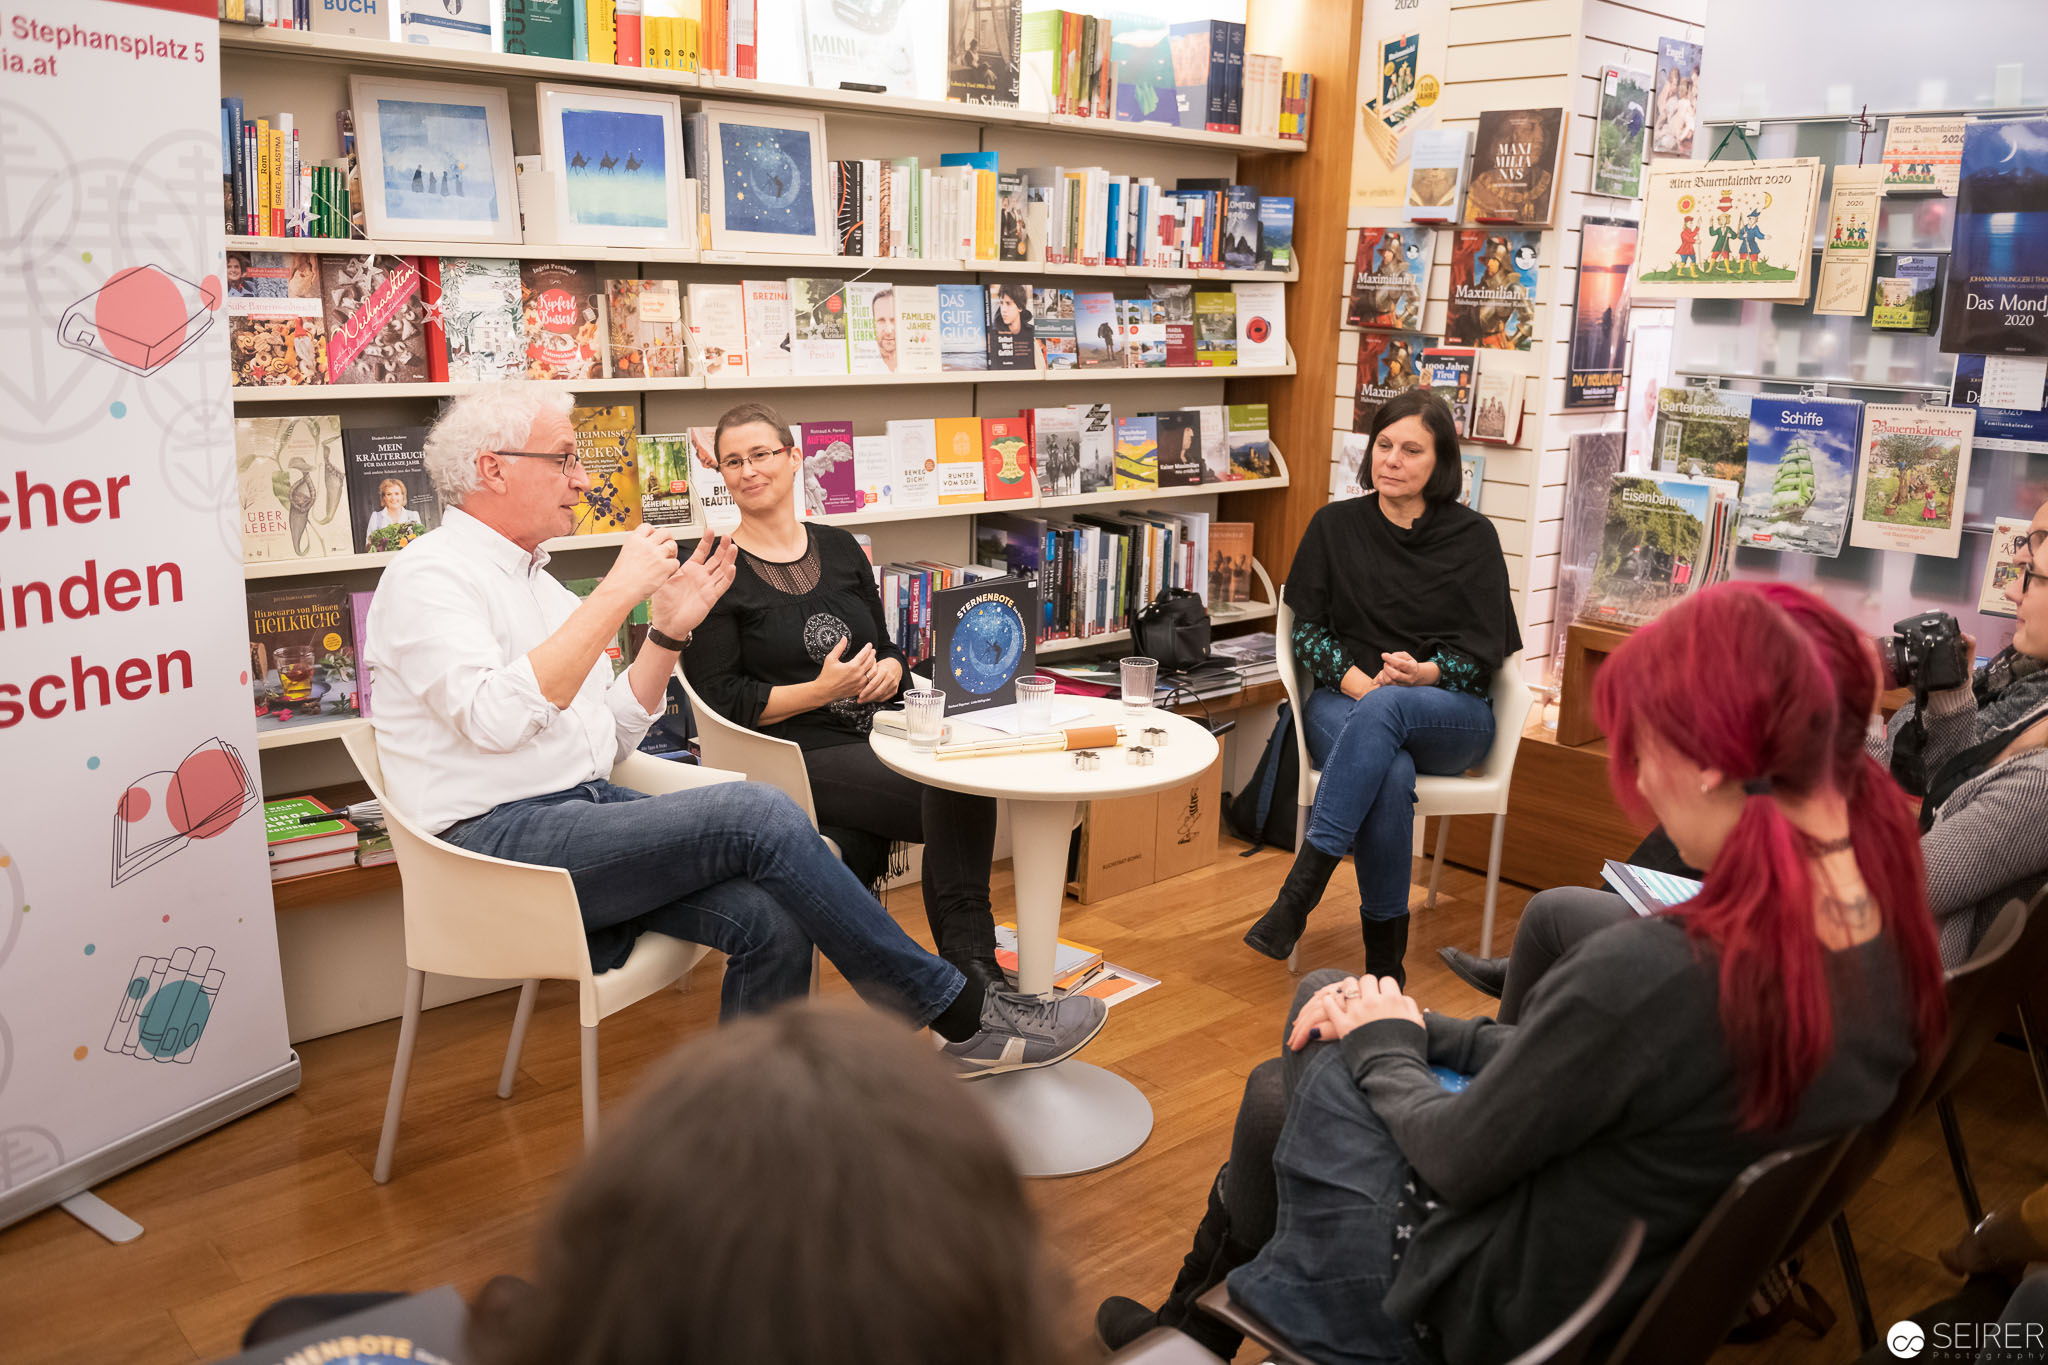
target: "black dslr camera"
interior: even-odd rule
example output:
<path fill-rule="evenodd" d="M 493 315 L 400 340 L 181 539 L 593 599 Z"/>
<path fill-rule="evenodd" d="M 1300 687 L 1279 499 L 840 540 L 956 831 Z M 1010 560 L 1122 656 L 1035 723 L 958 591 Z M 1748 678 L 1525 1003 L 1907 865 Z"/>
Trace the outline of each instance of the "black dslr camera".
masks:
<path fill-rule="evenodd" d="M 1970 679 L 1971 660 L 1957 620 L 1949 613 L 1931 612 L 1895 622 L 1893 637 L 1876 642 L 1883 668 L 1896 685 L 1910 687 L 1920 697 L 1961 686 Z"/>

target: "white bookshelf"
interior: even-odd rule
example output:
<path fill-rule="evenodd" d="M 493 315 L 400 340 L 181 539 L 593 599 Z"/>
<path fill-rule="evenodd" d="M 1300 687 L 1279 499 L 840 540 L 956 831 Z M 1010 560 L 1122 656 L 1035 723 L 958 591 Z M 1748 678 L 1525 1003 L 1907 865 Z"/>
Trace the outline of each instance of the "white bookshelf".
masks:
<path fill-rule="evenodd" d="M 1286 365 L 1253 367 L 1197 367 L 1087 368 L 1007 371 L 951 371 L 887 374 L 708 377 L 695 375 L 669 378 L 519 381 L 551 390 L 581 394 L 703 390 L 745 391 L 861 387 L 919 387 L 935 385 L 967 385 L 1257 378 L 1293 375 L 1296 371 L 1291 345 Z M 312 385 L 235 388 L 232 399 L 237 407 L 290 402 L 332 402 L 449 396 L 477 387 L 471 383 L 423 382 L 416 383 Z"/>
<path fill-rule="evenodd" d="M 798 253 L 761 253 L 713 250 L 616 247 L 564 244 L 507 244 L 299 237 L 230 236 L 226 249 L 233 251 L 349 255 L 382 255 L 714 265 L 764 271 L 798 271 L 823 277 L 907 273 L 1019 275 L 1061 279 L 1072 278 L 1149 279 L 1223 283 L 1246 281 L 1298 283 L 1299 267 L 1284 272 L 1249 269 L 1202 269 L 972 260 L 958 258 L 852 257 Z"/>
<path fill-rule="evenodd" d="M 1306 142 L 1055 114 L 1047 111 L 764 82 L 714 73 L 693 73 L 485 52 L 227 24 L 220 31 L 224 50 L 352 65 L 403 68 L 428 77 L 451 73 L 632 86 L 668 91 L 689 91 L 703 98 L 767 102 L 859 114 L 957 121 L 986 126 L 1050 127 L 1057 131 L 1151 143 L 1167 143 L 1244 152 L 1302 153 Z"/>
<path fill-rule="evenodd" d="M 1277 595 L 1269 575 L 1262 564 L 1254 557 L 1252 565 L 1255 582 L 1265 589 L 1265 599 L 1239 603 L 1213 604 L 1209 607 L 1212 626 L 1220 627 L 1273 618 L 1277 612 Z M 1127 641 L 1132 637 L 1128 629 L 1085 636 L 1041 642 L 1035 648 L 1038 657 L 1063 655 Z"/>
<path fill-rule="evenodd" d="M 1182 487 L 1109 490 L 1056 497 L 1040 496 L 946 504 L 920 508 L 881 508 L 815 518 L 816 523 L 842 527 L 855 527 L 905 523 L 989 514 L 1122 505 L 1142 505 L 1194 496 L 1253 491 L 1289 486 L 1291 471 L 1283 454 L 1275 447 L 1271 452 L 1281 472 L 1273 478 L 1209 483 Z M 244 579 L 302 578 L 379 569 L 403 551 L 392 551 L 302 559 L 244 563 Z M 542 545 L 551 554 L 621 545 L 632 531 L 552 538 Z M 684 537 L 700 536 L 704 528 L 694 522 L 675 528 Z"/>
<path fill-rule="evenodd" d="M 258 750 L 270 750 L 330 740 L 338 740 L 367 726 L 369 722 L 361 718 L 351 717 L 325 721 L 317 720 L 291 723 L 279 729 L 258 731 Z"/>

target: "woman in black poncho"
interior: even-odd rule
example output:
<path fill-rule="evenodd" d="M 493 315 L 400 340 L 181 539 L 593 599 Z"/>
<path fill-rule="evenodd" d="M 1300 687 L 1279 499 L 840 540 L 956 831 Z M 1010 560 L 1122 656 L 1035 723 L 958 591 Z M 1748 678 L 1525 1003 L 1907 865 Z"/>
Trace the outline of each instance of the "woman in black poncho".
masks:
<path fill-rule="evenodd" d="M 1304 841 L 1278 899 L 1245 936 L 1246 944 L 1276 960 L 1288 957 L 1345 851 L 1355 855 L 1368 974 L 1401 979 L 1409 922 L 1407 907 L 1415 776 L 1459 774 L 1482 760 L 1493 742 L 1494 720 L 1488 698 L 1493 672 L 1522 647 L 1503 555 L 1492 522 L 1458 502 L 1462 472 L 1454 420 L 1445 402 L 1420 389 L 1394 396 L 1374 417 L 1369 439 L 1372 494 L 1318 510 L 1300 541 L 1284 591 L 1294 615 L 1291 649 L 1317 682 L 1300 719 L 1322 777 Z"/>

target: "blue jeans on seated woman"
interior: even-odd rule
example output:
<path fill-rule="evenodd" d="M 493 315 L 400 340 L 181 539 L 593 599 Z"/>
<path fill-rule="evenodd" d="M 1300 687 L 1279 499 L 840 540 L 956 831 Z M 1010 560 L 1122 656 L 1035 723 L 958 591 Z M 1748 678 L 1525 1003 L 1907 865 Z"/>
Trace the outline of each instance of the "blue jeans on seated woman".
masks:
<path fill-rule="evenodd" d="M 956 968 L 919 948 L 836 857 L 789 797 L 756 783 L 717 784 L 653 796 L 597 779 L 572 788 L 504 804 L 442 832 L 441 838 L 471 852 L 569 870 L 577 894 L 595 971 L 603 972 L 624 962 L 638 933 L 652 930 L 727 953 L 720 1018 L 761 1011 L 808 993 L 814 943 L 869 1002 L 901 1009 L 919 1026 L 929 1025 L 960 993 L 966 980 Z"/>
<path fill-rule="evenodd" d="M 1487 700 L 1433 686 L 1383 686 L 1355 700 L 1338 691 L 1317 687 L 1304 706 L 1308 748 L 1321 776 L 1305 840 L 1332 858 L 1354 853 L 1364 917 L 1385 920 L 1407 913 L 1416 775 L 1459 775 L 1484 758 L 1494 738 L 1494 718 Z"/>

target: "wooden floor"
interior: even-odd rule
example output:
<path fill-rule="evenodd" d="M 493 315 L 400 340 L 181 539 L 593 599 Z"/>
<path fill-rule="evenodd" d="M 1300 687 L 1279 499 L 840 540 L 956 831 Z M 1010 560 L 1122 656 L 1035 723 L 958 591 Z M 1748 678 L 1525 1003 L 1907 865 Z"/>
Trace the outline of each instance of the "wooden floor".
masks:
<path fill-rule="evenodd" d="M 397 1028 L 388 1023 L 303 1045 L 304 1084 L 297 1094 L 110 1182 L 98 1192 L 148 1228 L 141 1240 L 116 1248 L 54 1209 L 0 1233 L 0 1363 L 201 1361 L 233 1352 L 243 1325 L 269 1300 L 300 1291 L 457 1285 L 467 1294 L 493 1273 L 526 1271 L 537 1218 L 579 1152 L 574 992 L 551 984 L 541 994 L 513 1101 L 492 1094 L 514 998 L 507 994 L 441 1008 L 426 1015 L 393 1183 L 378 1188 L 369 1177 Z M 1155 1298 L 1169 1281 L 1228 1141 L 1232 1116 L 1247 1070 L 1273 1052 L 1294 979 L 1237 941 L 1285 876 L 1287 858 L 1270 850 L 1244 860 L 1229 842 L 1213 867 L 1085 909 L 1069 902 L 1065 931 L 1164 983 L 1118 1009 L 1086 1056 L 1129 1077 L 1151 1097 L 1157 1124 L 1148 1145 L 1117 1167 L 1085 1177 L 1034 1184 L 1051 1247 L 1073 1285 L 1067 1320 L 1082 1361 L 1094 1303 L 1111 1292 Z M 1938 1130 L 1932 1119 L 1909 1134 L 1851 1211 L 1880 1326 L 1953 1289 L 1934 1256 L 1965 1229 Z M 2022 1054 L 1997 1047 L 1960 1091 L 1962 1118 L 1986 1201 L 2015 1197 L 2048 1180 L 2043 1112 Z M 607 1023 L 602 1036 L 605 1103 L 621 1103 L 645 1068 L 670 1046 L 714 1026 L 717 967 L 702 969 L 687 993 L 663 993 Z M 1481 880 L 1451 868 L 1437 909 L 1415 917 L 1409 961 L 1413 994 L 1440 1012 L 1476 1012 L 1486 1003 L 1443 971 L 1433 950 L 1442 943 L 1477 946 Z M 1807 1251 L 1808 1273 L 1845 1319 L 1820 1343 L 1789 1335 L 1757 1347 L 1724 1348 L 1714 1365 L 1850 1361 L 1857 1353 L 1832 1249 L 1818 1243 Z M 1307 963 L 1359 966 L 1361 954 L 1349 871 L 1341 871 L 1303 946 Z M 925 934 L 915 889 L 892 896 L 891 910 L 921 940 Z M 1527 893 L 1503 887 L 1501 945 Z M 1009 907 L 1008 867 L 998 868 L 998 914 Z"/>

